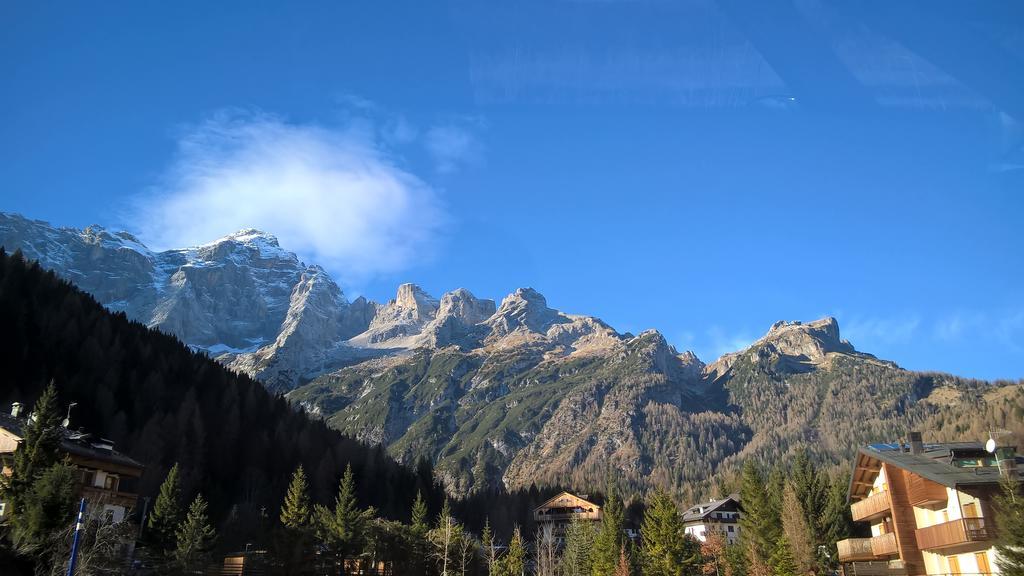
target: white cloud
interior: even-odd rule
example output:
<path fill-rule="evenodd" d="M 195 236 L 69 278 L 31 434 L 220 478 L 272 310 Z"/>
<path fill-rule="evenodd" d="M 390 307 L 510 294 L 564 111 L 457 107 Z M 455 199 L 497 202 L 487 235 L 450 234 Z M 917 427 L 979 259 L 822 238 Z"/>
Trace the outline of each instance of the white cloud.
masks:
<path fill-rule="evenodd" d="M 739 351 L 745 349 L 757 340 L 758 336 L 753 335 L 750 331 L 743 329 L 733 332 L 728 332 L 720 326 L 715 325 L 707 330 L 707 338 L 710 343 L 710 349 L 711 355 L 709 361 L 716 359 L 724 354 Z"/>
<path fill-rule="evenodd" d="M 478 162 L 482 157 L 482 147 L 475 135 L 474 127 L 463 123 L 452 123 L 433 127 L 427 131 L 424 137 L 424 146 L 433 159 L 438 172 L 449 173 L 457 171 L 461 166 Z"/>
<path fill-rule="evenodd" d="M 433 189 L 404 168 L 384 149 L 373 131 L 357 125 L 346 128 L 290 123 L 276 116 L 255 113 L 224 112 L 181 133 L 177 157 L 161 184 L 137 200 L 130 221 L 148 243 L 159 248 L 188 246 L 207 242 L 242 228 L 255 227 L 277 235 L 283 247 L 339 273 L 345 281 L 362 280 L 374 275 L 401 270 L 430 253 L 446 216 Z"/>

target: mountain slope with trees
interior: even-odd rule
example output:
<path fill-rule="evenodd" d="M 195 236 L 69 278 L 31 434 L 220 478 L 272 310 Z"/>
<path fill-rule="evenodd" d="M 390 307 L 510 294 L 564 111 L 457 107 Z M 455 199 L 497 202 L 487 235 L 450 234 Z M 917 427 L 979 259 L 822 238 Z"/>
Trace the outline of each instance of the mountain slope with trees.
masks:
<path fill-rule="evenodd" d="M 118 449 L 147 465 L 138 493 L 153 496 L 172 466 L 178 462 L 181 491 L 190 497 L 201 489 L 210 506 L 210 514 L 217 522 L 231 520 L 248 529 L 259 529 L 261 509 L 276 509 L 285 495 L 291 473 L 301 464 L 309 473 L 310 494 L 316 502 L 329 503 L 344 469 L 350 464 L 357 478 L 374 478 L 359 484 L 358 501 L 391 518 L 407 518 L 417 491 L 423 493 L 436 508 L 441 502 L 429 464 L 412 471 L 396 463 L 383 450 L 346 437 L 269 393 L 259 382 L 231 372 L 202 353 L 192 351 L 175 338 L 108 311 L 89 296 L 34 263 L 26 263 L 19 254 L 9 255 L 0 250 L 0 363 L 5 366 L 0 401 L 5 407 L 16 401 L 32 406 L 48 382 L 55 383 L 62 406 L 77 402 L 71 413 L 71 426 L 114 440 Z"/>

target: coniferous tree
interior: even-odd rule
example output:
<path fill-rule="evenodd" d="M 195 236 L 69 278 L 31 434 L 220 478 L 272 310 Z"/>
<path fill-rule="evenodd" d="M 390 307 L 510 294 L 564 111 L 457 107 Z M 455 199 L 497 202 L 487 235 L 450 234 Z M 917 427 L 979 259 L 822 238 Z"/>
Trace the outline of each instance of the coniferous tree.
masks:
<path fill-rule="evenodd" d="M 782 512 L 782 525 L 786 543 L 798 574 L 808 574 L 814 572 L 817 567 L 815 548 L 810 527 L 808 526 L 805 513 L 792 485 L 787 484 L 784 490 Z"/>
<path fill-rule="evenodd" d="M 513 535 L 506 553 L 501 560 L 502 572 L 503 576 L 525 576 L 526 552 L 520 529 L 517 525 L 513 531 Z"/>
<path fill-rule="evenodd" d="M 280 541 L 282 548 L 279 554 L 284 562 L 287 573 L 301 572 L 311 544 L 313 528 L 313 511 L 310 501 L 308 483 L 303 467 L 300 465 L 293 474 L 280 514 L 282 533 Z"/>
<path fill-rule="evenodd" d="M 752 461 L 746 461 L 742 473 L 741 496 L 744 512 L 740 519 L 741 537 L 747 552 L 747 558 L 751 576 L 760 576 L 759 572 L 769 562 L 778 540 L 776 526 L 772 526 L 776 520 L 772 511 L 772 506 L 761 471 Z"/>
<path fill-rule="evenodd" d="M 481 543 L 485 564 L 487 576 L 498 576 L 498 571 L 495 542 L 494 536 L 490 524 L 489 518 L 485 520 L 485 524 L 481 534 Z"/>
<path fill-rule="evenodd" d="M 673 500 L 664 490 L 656 489 L 646 507 L 641 530 L 642 539 L 641 550 L 641 564 L 645 576 L 677 576 L 694 573 L 697 567 L 690 564 L 693 555 L 688 548 L 688 542 L 681 517 Z"/>
<path fill-rule="evenodd" d="M 30 490 L 32 485 L 43 473 L 60 460 L 60 446 L 63 434 L 55 384 L 51 381 L 37 401 L 30 417 L 24 426 L 21 442 L 15 451 L 10 476 L 0 475 L 0 493 L 7 504 L 7 514 L 16 527 L 25 505 L 24 499 Z"/>
<path fill-rule="evenodd" d="M 562 552 L 561 567 L 563 576 L 592 576 L 592 551 L 596 536 L 594 523 L 574 516 L 566 529 L 564 547 Z"/>
<path fill-rule="evenodd" d="M 300 465 L 293 474 L 280 514 L 280 521 L 283 526 L 294 531 L 305 531 L 311 526 L 312 510 L 307 479 L 303 467 Z"/>
<path fill-rule="evenodd" d="M 194 569 L 200 566 L 212 549 L 216 534 L 210 523 L 207 510 L 207 503 L 200 493 L 191 503 L 185 518 L 178 527 L 176 531 L 176 538 L 175 559 L 183 569 Z"/>
<path fill-rule="evenodd" d="M 176 532 L 178 527 L 185 518 L 185 512 L 183 508 L 180 484 L 179 480 L 178 463 L 172 466 L 161 486 L 160 490 L 147 523 L 146 538 L 159 550 L 169 550 L 175 548 L 177 540 Z"/>
<path fill-rule="evenodd" d="M 617 495 L 614 485 L 609 480 L 605 505 L 602 511 L 602 520 L 601 527 L 595 539 L 591 560 L 592 566 L 592 576 L 614 576 L 623 544 L 623 537 L 624 513 L 623 506 Z"/>
<path fill-rule="evenodd" d="M 614 574 L 614 576 L 631 576 L 632 572 L 629 560 L 624 546 L 621 546 Z"/>
<path fill-rule="evenodd" d="M 1003 479 L 1001 494 L 996 500 L 996 522 L 999 530 L 996 548 L 998 553 L 997 564 L 1002 575 L 1009 576 L 1024 576 L 1024 497 L 1021 493 L 1020 482 L 1015 479 Z"/>
<path fill-rule="evenodd" d="M 849 472 L 837 474 L 831 479 L 826 503 L 822 518 L 822 536 L 823 544 L 829 552 L 827 556 L 821 554 L 820 563 L 821 572 L 826 573 L 833 571 L 838 567 L 838 555 L 836 543 L 849 537 L 852 531 L 852 521 L 850 508 L 846 501 L 849 482 Z"/>
<path fill-rule="evenodd" d="M 317 506 L 318 532 L 319 539 L 341 565 L 344 573 L 344 561 L 359 554 L 365 539 L 365 527 L 368 521 L 374 517 L 375 513 L 374 509 L 360 510 L 356 501 L 354 475 L 349 464 L 341 480 L 333 511 L 322 506 Z"/>
<path fill-rule="evenodd" d="M 417 491 L 417 495 L 411 511 L 410 544 L 412 559 L 412 570 L 417 574 L 425 574 L 427 566 L 428 546 L 428 535 L 430 531 L 428 509 L 421 491 Z"/>
<path fill-rule="evenodd" d="M 58 462 L 45 470 L 36 479 L 23 499 L 22 511 L 13 524 L 12 539 L 17 549 L 34 556 L 45 555 L 52 551 L 45 549 L 49 539 L 72 521 L 76 512 L 74 490 L 75 473 L 72 467 Z"/>

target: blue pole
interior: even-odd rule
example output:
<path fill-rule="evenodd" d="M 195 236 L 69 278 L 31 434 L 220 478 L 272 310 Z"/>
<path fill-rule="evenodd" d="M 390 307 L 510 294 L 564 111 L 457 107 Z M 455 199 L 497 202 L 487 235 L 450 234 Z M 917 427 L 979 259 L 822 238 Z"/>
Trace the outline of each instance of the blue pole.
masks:
<path fill-rule="evenodd" d="M 74 576 L 76 564 L 78 547 L 83 526 L 83 520 L 86 507 L 86 499 L 83 497 L 80 502 L 80 507 L 77 518 L 71 552 L 71 556 L 67 573 L 67 576 Z"/>

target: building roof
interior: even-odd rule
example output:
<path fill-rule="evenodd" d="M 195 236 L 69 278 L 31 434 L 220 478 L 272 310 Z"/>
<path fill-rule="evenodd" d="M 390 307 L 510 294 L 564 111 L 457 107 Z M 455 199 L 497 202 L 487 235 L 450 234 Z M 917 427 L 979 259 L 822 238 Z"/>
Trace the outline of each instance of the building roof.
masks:
<path fill-rule="evenodd" d="M 952 488 L 998 484 L 1001 478 L 999 468 L 994 465 L 963 467 L 954 465 L 954 460 L 965 457 L 992 458 L 982 443 L 978 442 L 924 443 L 923 451 L 917 454 L 911 453 L 905 444 L 873 444 L 859 450 L 848 494 L 850 499 L 854 500 L 865 495 L 878 472 L 881 463 L 887 463 L 908 471 L 938 484 Z M 1018 476 L 1024 471 L 1024 466 L 1017 464 Z M 1021 457 L 1016 457 L 1017 462 L 1022 462 Z"/>
<path fill-rule="evenodd" d="M 64 437 L 61 443 L 61 449 L 71 454 L 82 458 L 111 463 L 142 471 L 146 466 L 128 456 L 113 449 L 113 442 L 108 440 L 78 431 L 64 430 Z M 4 429 L 19 438 L 23 438 L 26 419 L 12 416 L 8 413 L 0 413 L 0 429 Z"/>
<path fill-rule="evenodd" d="M 566 496 L 578 501 L 592 506 L 600 510 L 600 505 L 597 504 L 583 497 L 571 493 L 567 491 L 562 491 L 549 499 L 535 508 L 535 511 L 546 508 L 550 506 L 560 499 Z"/>
<path fill-rule="evenodd" d="M 739 494 L 731 494 L 725 498 L 711 501 L 692 506 L 683 513 L 683 522 L 700 520 L 707 517 L 715 511 L 721 508 L 729 502 L 733 502 L 739 506 Z"/>

